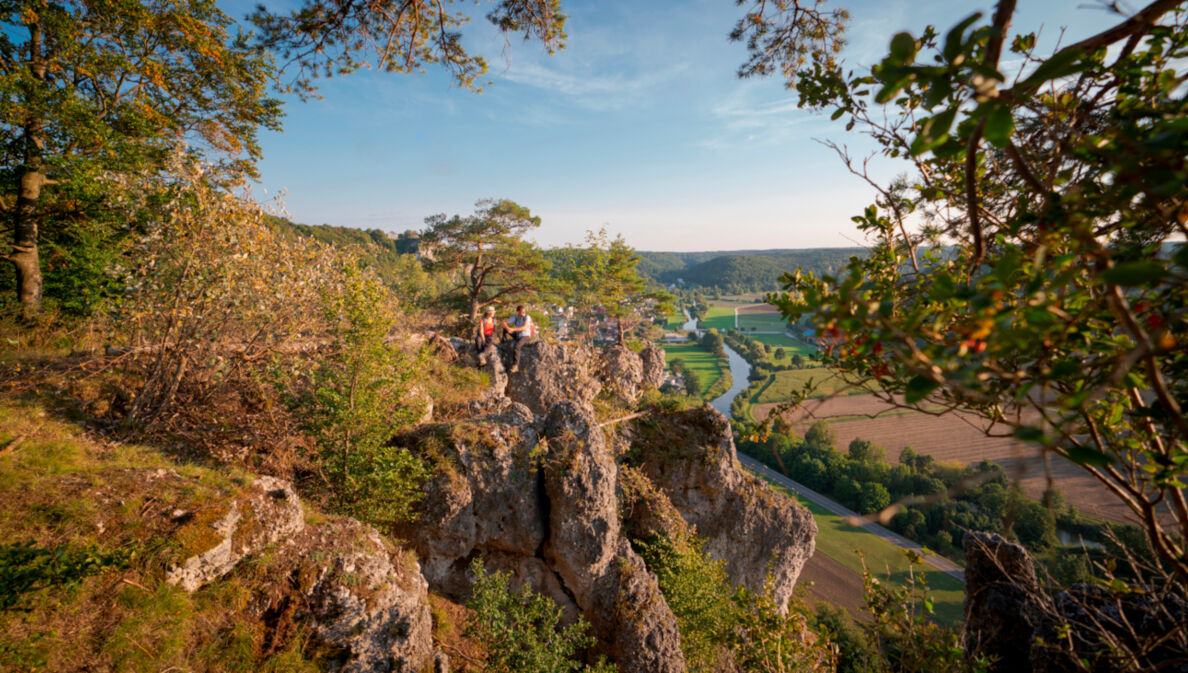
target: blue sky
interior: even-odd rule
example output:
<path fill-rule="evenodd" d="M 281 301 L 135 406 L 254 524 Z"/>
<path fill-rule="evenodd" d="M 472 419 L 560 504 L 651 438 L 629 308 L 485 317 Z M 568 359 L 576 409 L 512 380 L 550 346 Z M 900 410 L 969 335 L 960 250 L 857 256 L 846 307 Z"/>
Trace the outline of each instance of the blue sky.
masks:
<path fill-rule="evenodd" d="M 488 56 L 490 68 L 482 94 L 459 89 L 442 71 L 400 76 L 367 71 L 321 82 L 322 101 L 287 101 L 283 132 L 264 134 L 258 199 L 280 195 L 294 221 L 399 231 L 424 228 L 423 218 L 436 213 L 470 213 L 481 197 L 510 198 L 530 208 L 544 221 L 533 237 L 546 247 L 583 240 L 585 231 L 605 226 L 638 249 L 675 251 L 849 246 L 863 243 L 849 218 L 871 201 L 871 194 L 817 139 L 831 139 L 862 152 L 870 146 L 823 115 L 796 109 L 795 96 L 777 80 L 740 80 L 734 75 L 746 51 L 725 38 L 741 11 L 731 0 L 567 0 L 567 48 L 550 57 L 537 44 L 502 37 L 479 18 L 467 28 L 467 45 Z M 945 29 L 974 10 L 990 10 L 991 4 L 923 0 L 843 3 L 852 13 L 846 57 L 853 65 L 881 58 L 892 33 L 906 28 L 916 34 L 929 22 Z M 1032 30 L 1044 23 L 1044 34 L 1053 40 L 1061 23 L 1076 22 L 1065 43 L 1114 20 L 1080 2 L 1024 0 L 1014 27 Z M 877 164 L 874 172 L 886 179 L 905 169 L 903 165 Z M 227 10 L 239 19 L 246 10 L 229 3 Z"/>

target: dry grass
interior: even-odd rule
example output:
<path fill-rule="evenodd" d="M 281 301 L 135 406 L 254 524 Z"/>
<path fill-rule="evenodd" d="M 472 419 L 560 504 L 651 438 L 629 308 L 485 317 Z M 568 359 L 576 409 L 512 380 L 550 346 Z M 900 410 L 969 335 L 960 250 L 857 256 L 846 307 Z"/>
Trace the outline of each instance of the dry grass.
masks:
<path fill-rule="evenodd" d="M 250 567 L 238 576 L 191 595 L 164 582 L 162 570 L 184 550 L 172 536 L 175 526 L 168 513 L 180 509 L 197 510 L 224 497 L 247 480 L 241 475 L 178 464 L 153 448 L 107 441 L 55 417 L 38 404 L 5 402 L 0 407 L 0 445 L 22 436 L 20 444 L 0 459 L 0 540 L 29 541 L 37 548 L 66 553 L 128 554 L 126 563 L 106 566 L 66 584 L 50 581 L 48 586 L 18 594 L 20 609 L 0 613 L 0 657 L 8 670 L 84 671 L 89 670 L 159 671 L 170 667 L 216 671 L 312 671 L 320 669 L 303 653 L 306 638 L 298 631 L 283 640 L 270 639 L 266 624 L 242 616 L 259 580 Z"/>

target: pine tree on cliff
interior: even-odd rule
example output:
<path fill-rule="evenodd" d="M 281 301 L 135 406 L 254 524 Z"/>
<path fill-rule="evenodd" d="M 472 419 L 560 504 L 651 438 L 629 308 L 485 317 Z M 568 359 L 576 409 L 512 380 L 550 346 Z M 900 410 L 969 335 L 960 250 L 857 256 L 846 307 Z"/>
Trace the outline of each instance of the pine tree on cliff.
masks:
<path fill-rule="evenodd" d="M 537 294 L 547 279 L 548 264 L 538 246 L 523 239 L 524 233 L 540 226 L 540 218 L 532 215 L 529 209 L 511 200 L 478 200 L 475 214 L 467 217 L 438 214 L 425 219 L 427 226 L 421 241 L 434 257 L 429 267 L 434 270 L 454 273 L 456 283 L 441 299 L 446 303 L 466 310 L 471 324 L 475 323 L 481 310 L 498 302 L 508 302 Z"/>

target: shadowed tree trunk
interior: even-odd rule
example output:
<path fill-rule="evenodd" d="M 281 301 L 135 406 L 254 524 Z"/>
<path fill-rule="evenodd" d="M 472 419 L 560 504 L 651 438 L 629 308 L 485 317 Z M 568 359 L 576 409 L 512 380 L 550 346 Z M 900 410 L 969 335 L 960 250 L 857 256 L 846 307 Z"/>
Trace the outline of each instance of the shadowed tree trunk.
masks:
<path fill-rule="evenodd" d="M 43 154 L 45 143 L 44 119 L 40 118 L 37 102 L 41 92 L 35 90 L 27 92 L 26 101 L 32 111 L 24 126 L 24 163 L 20 170 L 19 189 L 13 215 L 13 238 L 9 259 L 15 267 L 17 296 L 25 314 L 32 315 L 40 312 L 42 296 L 42 278 L 39 259 L 37 210 L 42 188 L 47 182 L 43 164 Z M 28 64 L 36 86 L 45 80 L 46 65 L 42 47 L 42 32 L 39 24 L 30 24 L 29 59 Z"/>

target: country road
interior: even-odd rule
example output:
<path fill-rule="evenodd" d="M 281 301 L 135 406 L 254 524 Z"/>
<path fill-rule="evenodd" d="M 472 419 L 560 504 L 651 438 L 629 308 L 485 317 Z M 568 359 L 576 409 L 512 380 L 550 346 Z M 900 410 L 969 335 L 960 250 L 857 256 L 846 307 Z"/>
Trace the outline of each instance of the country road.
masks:
<path fill-rule="evenodd" d="M 747 469 L 758 476 L 769 480 L 793 491 L 810 501 L 844 518 L 848 517 L 859 518 L 858 514 L 825 496 L 810 489 L 769 468 L 758 461 L 741 453 L 737 453 L 738 460 Z M 926 552 L 921 545 L 901 536 L 878 524 L 868 522 L 860 527 L 900 548 L 911 550 L 920 555 L 928 565 L 955 578 L 964 583 L 963 569 L 948 559 L 931 552 Z"/>

